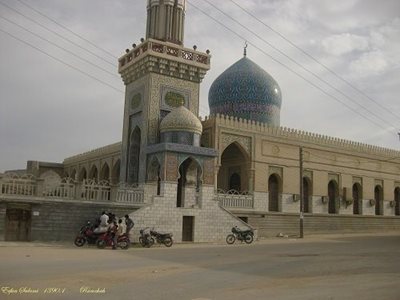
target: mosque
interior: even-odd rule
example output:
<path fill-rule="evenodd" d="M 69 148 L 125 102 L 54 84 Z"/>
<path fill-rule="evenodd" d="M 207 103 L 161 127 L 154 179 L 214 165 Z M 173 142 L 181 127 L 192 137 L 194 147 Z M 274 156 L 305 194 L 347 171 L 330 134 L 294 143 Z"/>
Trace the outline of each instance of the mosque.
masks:
<path fill-rule="evenodd" d="M 280 233 L 298 236 L 300 219 L 306 234 L 384 231 L 400 230 L 400 152 L 394 150 L 282 127 L 280 123 L 282 92 L 274 78 L 245 55 L 225 71 L 213 82 L 208 95 L 210 115 L 203 120 L 199 118 L 199 87 L 211 65 L 210 51 L 202 52 L 184 47 L 185 0 L 148 0 L 146 38 L 126 52 L 119 60 L 119 72 L 126 87 L 122 142 L 107 146 L 67 158 L 61 163 L 29 161 L 24 173 L 7 172 L 0 176 L 0 223 L 0 240 L 52 240 L 71 239 L 85 220 L 94 218 L 104 210 L 112 211 L 119 215 L 130 214 L 135 222 L 132 238 L 137 239 L 139 228 L 152 227 L 173 233 L 176 242 L 204 242 L 223 241 L 233 226 L 255 229 L 259 238 L 274 236 Z"/>

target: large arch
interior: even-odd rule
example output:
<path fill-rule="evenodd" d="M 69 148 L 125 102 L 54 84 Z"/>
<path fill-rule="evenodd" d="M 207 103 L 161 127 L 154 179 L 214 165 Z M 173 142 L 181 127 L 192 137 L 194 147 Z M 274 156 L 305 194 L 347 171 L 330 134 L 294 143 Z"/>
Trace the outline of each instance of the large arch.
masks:
<path fill-rule="evenodd" d="M 190 203 L 195 204 L 196 199 L 188 198 L 191 196 L 189 189 L 191 186 L 192 190 L 199 190 L 201 183 L 202 171 L 201 166 L 198 161 L 191 157 L 190 157 L 183 161 L 179 167 L 179 175 L 177 189 L 177 202 L 176 207 L 187 207 Z"/>
<path fill-rule="evenodd" d="M 400 187 L 396 187 L 394 191 L 395 210 L 395 215 L 398 216 L 400 215 Z"/>
<path fill-rule="evenodd" d="M 281 210 L 280 209 L 279 201 L 282 190 L 282 181 L 279 175 L 277 174 L 271 174 L 268 180 L 268 201 L 269 199 L 268 205 L 269 211 L 277 212 Z"/>
<path fill-rule="evenodd" d="M 362 186 L 358 183 L 354 183 L 352 189 L 353 207 L 353 214 L 357 215 L 361 215 L 362 213 L 362 197 L 363 199 L 362 192 Z"/>
<path fill-rule="evenodd" d="M 383 215 L 383 189 L 381 185 L 376 185 L 374 190 L 375 208 L 375 215 Z"/>
<path fill-rule="evenodd" d="M 227 147 L 226 147 L 221 156 L 221 167 L 219 168 L 218 175 L 217 188 L 225 191 L 233 189 L 240 192 L 249 190 L 249 181 L 244 180 L 245 178 L 249 178 L 249 174 L 250 159 L 247 153 L 239 143 L 233 142 Z"/>
<path fill-rule="evenodd" d="M 312 203 L 311 199 L 313 192 L 312 182 L 310 178 L 306 177 L 303 177 L 303 196 L 304 208 L 303 212 L 307 213 L 311 213 L 312 211 Z"/>
<path fill-rule="evenodd" d="M 108 163 L 104 163 L 103 167 L 101 169 L 99 179 L 101 181 L 103 180 L 110 181 L 110 169 Z"/>
<path fill-rule="evenodd" d="M 328 184 L 328 196 L 329 200 L 328 207 L 328 213 L 331 214 L 337 214 L 338 212 L 338 201 L 339 191 L 338 184 L 335 180 L 331 180 Z"/>
<path fill-rule="evenodd" d="M 141 139 L 141 131 L 139 127 L 135 127 L 130 136 L 129 142 L 128 159 L 128 176 L 127 181 L 129 184 L 133 184 L 138 183 L 139 179 L 139 167 L 140 161 Z"/>

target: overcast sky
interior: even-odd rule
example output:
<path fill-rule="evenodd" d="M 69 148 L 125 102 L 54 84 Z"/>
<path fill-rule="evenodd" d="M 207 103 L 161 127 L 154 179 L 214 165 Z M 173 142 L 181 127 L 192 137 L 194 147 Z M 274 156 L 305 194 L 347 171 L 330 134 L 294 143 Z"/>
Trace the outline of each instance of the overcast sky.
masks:
<path fill-rule="evenodd" d="M 291 58 L 286 57 L 202 0 L 189 0 L 186 17 L 185 46 L 192 47 L 195 43 L 200 51 L 210 49 L 212 56 L 211 69 L 202 83 L 200 101 L 202 116 L 208 115 L 208 91 L 211 84 L 219 74 L 243 56 L 244 39 L 249 42 L 248 57 L 274 77 L 281 87 L 283 98 L 281 113 L 281 126 L 289 127 L 400 150 L 400 142 L 397 133 L 400 128 L 400 0 L 257 0 L 235 1 L 361 91 L 362 95 L 233 4 L 230 0 L 211 1 L 223 11 Z M 64 158 L 121 140 L 124 93 L 124 85 L 117 72 L 117 60 L 132 43 L 138 43 L 145 34 L 146 0 L 20 0 L 112 54 L 107 54 L 53 23 L 17 0 L 0 0 L 0 171 L 25 168 L 27 160 L 62 162 Z M 196 9 L 194 4 L 237 33 L 232 33 Z M 302 68 L 310 70 L 334 88 L 328 86 Z M 282 63 L 311 82 L 311 84 L 287 69 Z M 60 35 L 55 35 L 32 21 L 33 20 Z M 37 35 L 69 51 L 65 51 L 41 39 Z M 75 45 L 59 37 L 61 36 L 73 41 Z M 313 86 L 319 86 L 325 93 Z M 365 118 L 353 112 L 360 112 Z M 78 59 L 72 53 L 85 60 Z"/>

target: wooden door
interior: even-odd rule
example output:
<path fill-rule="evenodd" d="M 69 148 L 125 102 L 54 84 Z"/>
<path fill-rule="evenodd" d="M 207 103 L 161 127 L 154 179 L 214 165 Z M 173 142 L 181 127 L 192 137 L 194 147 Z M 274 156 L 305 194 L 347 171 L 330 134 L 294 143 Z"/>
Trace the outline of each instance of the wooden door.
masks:
<path fill-rule="evenodd" d="M 192 216 L 183 216 L 183 220 L 182 237 L 182 241 L 185 242 L 192 242 L 194 241 L 193 237 L 194 221 L 194 217 Z"/>

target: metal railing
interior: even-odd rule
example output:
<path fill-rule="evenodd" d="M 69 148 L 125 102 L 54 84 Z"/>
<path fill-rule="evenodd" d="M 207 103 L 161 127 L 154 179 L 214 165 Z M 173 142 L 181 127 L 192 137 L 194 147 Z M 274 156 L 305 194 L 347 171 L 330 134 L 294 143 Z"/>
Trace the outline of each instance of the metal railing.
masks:
<path fill-rule="evenodd" d="M 254 199 L 253 195 L 248 193 L 249 192 L 241 192 L 234 190 L 230 190 L 226 192 L 222 190 L 219 189 L 216 194 L 215 197 L 222 207 L 227 208 L 243 208 L 250 209 L 254 208 Z"/>

